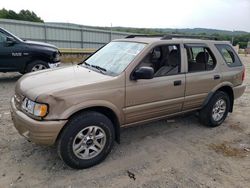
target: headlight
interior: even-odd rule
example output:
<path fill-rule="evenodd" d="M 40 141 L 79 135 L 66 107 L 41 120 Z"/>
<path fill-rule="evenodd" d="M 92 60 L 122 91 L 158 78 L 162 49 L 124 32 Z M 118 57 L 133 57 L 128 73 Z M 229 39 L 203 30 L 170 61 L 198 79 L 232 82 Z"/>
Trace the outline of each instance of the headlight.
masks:
<path fill-rule="evenodd" d="M 60 61 L 60 53 L 59 52 L 55 52 L 53 55 L 53 61 L 56 62 Z"/>
<path fill-rule="evenodd" d="M 48 105 L 44 104 L 37 103 L 27 98 L 26 97 L 23 101 L 22 105 L 22 109 L 31 114 L 38 117 L 43 117 L 47 115 L 48 111 Z"/>

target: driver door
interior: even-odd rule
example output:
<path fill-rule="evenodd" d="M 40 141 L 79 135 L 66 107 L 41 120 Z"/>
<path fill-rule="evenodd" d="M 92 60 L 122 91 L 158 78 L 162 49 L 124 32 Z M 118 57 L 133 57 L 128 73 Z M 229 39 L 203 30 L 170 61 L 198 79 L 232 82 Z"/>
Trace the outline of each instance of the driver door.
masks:
<path fill-rule="evenodd" d="M 178 55 L 176 63 L 178 67 L 178 71 L 170 74 L 166 72 L 164 75 L 156 76 L 152 79 L 131 80 L 129 76 L 127 76 L 126 85 L 126 96 L 125 107 L 124 111 L 126 124 L 132 124 L 136 122 L 141 122 L 147 120 L 154 119 L 181 112 L 184 100 L 185 82 L 185 74 L 182 74 L 181 66 L 181 58 L 180 45 L 171 45 L 167 45 L 157 46 L 158 49 L 160 48 L 160 56 L 158 51 L 157 54 L 147 54 L 143 60 L 139 64 L 135 69 L 141 66 L 146 66 L 153 67 L 157 67 L 157 72 L 163 65 L 167 66 L 174 63 L 168 61 L 172 60 L 169 55 L 173 49 L 178 51 Z M 160 60 L 161 62 L 161 65 L 154 63 L 159 63 Z M 158 57 L 158 59 L 154 59 L 154 57 Z M 163 58 L 166 62 L 162 62 Z"/>
<path fill-rule="evenodd" d="M 8 36 L 0 31 L 0 70 L 3 71 L 15 71 L 19 70 L 19 67 L 22 66 L 22 62 L 24 61 L 24 57 L 22 52 L 27 49 L 22 49 L 20 43 L 14 43 L 16 42 L 11 43 L 7 43 L 7 38 Z"/>

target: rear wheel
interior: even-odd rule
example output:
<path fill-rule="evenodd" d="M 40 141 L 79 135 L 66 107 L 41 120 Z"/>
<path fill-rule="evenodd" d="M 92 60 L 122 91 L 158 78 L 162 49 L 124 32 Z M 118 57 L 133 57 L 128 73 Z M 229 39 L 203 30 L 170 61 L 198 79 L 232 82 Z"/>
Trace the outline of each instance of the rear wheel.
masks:
<path fill-rule="evenodd" d="M 28 65 L 26 69 L 26 72 L 33 72 L 46 69 L 49 68 L 48 62 L 47 64 L 45 61 L 38 60 L 36 61 L 35 61 L 29 64 Z"/>
<path fill-rule="evenodd" d="M 97 112 L 85 112 L 77 115 L 70 119 L 64 130 L 62 132 L 59 138 L 57 147 L 59 155 L 64 162 L 69 166 L 76 169 L 82 169 L 90 167 L 95 165 L 99 163 L 104 160 L 111 150 L 114 142 L 115 135 L 113 125 L 109 118 L 102 114 Z"/>
<path fill-rule="evenodd" d="M 228 96 L 225 92 L 219 91 L 218 90 L 210 100 L 206 106 L 200 111 L 199 116 L 200 122 L 208 126 L 215 127 L 220 125 L 226 118 L 228 114 L 230 103 L 229 97 Z"/>

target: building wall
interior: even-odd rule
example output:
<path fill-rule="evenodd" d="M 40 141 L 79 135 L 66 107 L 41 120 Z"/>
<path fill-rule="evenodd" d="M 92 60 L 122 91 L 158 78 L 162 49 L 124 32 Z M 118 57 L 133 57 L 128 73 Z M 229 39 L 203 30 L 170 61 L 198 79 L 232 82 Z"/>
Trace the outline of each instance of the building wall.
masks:
<path fill-rule="evenodd" d="M 114 39 L 123 38 L 131 33 L 116 32 L 112 31 L 102 30 L 87 28 L 83 26 L 79 25 L 68 24 L 46 23 L 37 23 L 24 21 L 20 21 L 4 19 L 0 19 L 0 27 L 1 27 L 9 31 L 15 35 L 23 39 L 30 40 L 40 41 L 50 43 L 55 45 L 60 48 L 93 48 L 97 49 Z"/>

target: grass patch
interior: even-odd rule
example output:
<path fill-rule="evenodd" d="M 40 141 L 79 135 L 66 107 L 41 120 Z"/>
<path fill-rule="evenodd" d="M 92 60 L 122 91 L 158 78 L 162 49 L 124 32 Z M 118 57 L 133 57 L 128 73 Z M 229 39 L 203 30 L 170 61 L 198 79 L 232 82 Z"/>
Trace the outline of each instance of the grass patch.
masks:
<path fill-rule="evenodd" d="M 241 158 L 246 157 L 249 151 L 244 148 L 237 148 L 233 147 L 227 142 L 222 142 L 224 143 L 216 144 L 211 144 L 210 143 L 209 148 L 214 150 L 217 153 L 219 153 L 225 156 L 230 157 L 239 157 Z"/>
<path fill-rule="evenodd" d="M 229 127 L 233 130 L 241 132 L 243 132 L 242 126 L 241 128 L 240 126 L 240 122 L 237 123 L 229 125 Z"/>
<path fill-rule="evenodd" d="M 62 63 L 79 63 L 83 61 L 83 58 L 79 57 L 62 57 L 61 60 Z"/>

